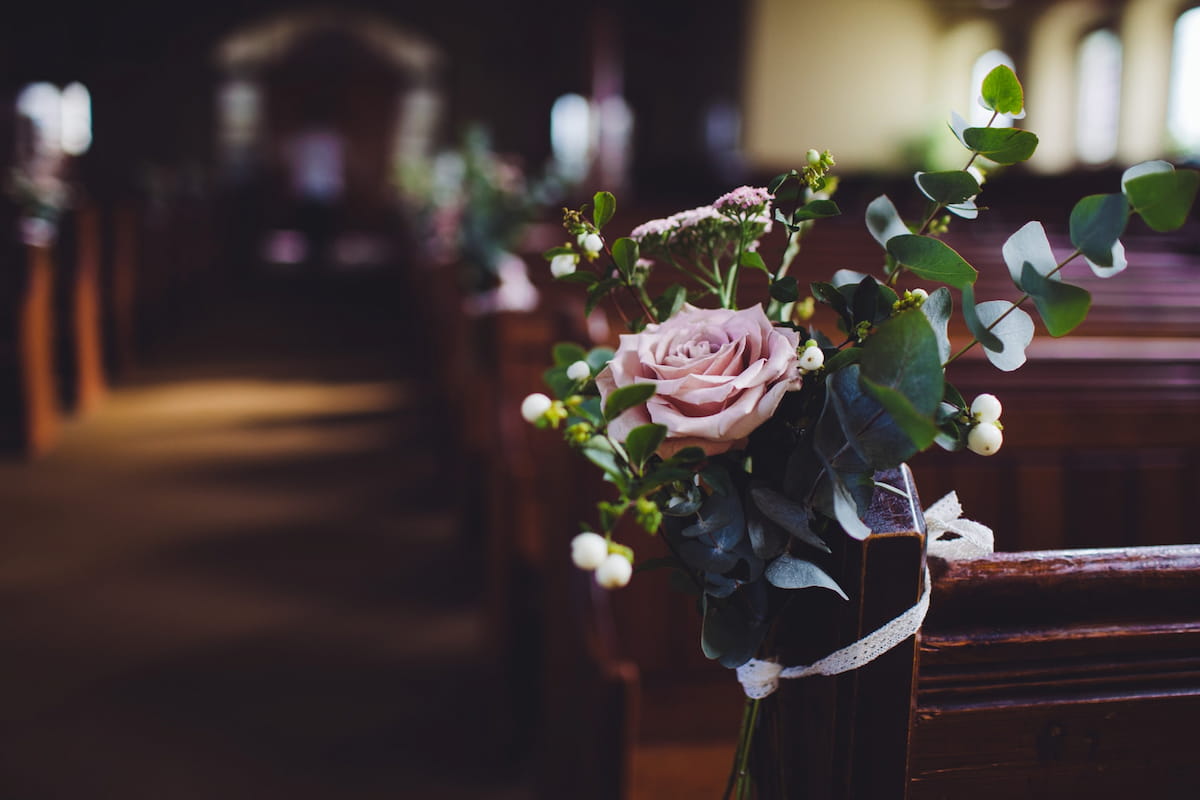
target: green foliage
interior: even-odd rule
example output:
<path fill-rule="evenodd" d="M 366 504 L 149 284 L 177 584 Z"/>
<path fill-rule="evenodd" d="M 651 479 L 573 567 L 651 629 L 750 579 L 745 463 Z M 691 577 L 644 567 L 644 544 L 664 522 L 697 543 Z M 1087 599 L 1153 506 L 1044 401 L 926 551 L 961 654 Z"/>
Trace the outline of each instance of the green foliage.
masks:
<path fill-rule="evenodd" d="M 951 205 L 962 203 L 978 194 L 980 190 L 978 182 L 971 173 L 964 171 L 945 171 L 941 172 L 917 172 L 914 177 L 916 183 L 921 192 L 929 199 L 942 204 Z"/>
<path fill-rule="evenodd" d="M 613 390 L 605 400 L 603 408 L 603 416 L 606 421 L 611 421 L 617 418 L 620 414 L 629 409 L 644 403 L 656 392 L 653 384 L 644 383 L 642 384 L 633 384 Z"/>
<path fill-rule="evenodd" d="M 667 426 L 651 423 L 636 427 L 629 433 L 625 442 L 625 447 L 630 459 L 631 463 L 640 469 L 659 447 L 666 437 L 668 431 Z"/>
<path fill-rule="evenodd" d="M 595 193 L 593 200 L 593 222 L 597 229 L 603 228 L 611 219 L 615 212 L 616 205 L 614 195 L 605 191 Z"/>
<path fill-rule="evenodd" d="M 898 262 L 920 277 L 941 282 L 960 289 L 973 284 L 978 274 L 976 270 L 952 248 L 940 240 L 932 237 L 907 234 L 888 239 L 886 247 L 889 253 Z"/>
<path fill-rule="evenodd" d="M 1125 229 L 1129 215 L 1129 204 L 1123 193 L 1085 196 L 1075 206 L 1070 216 L 1070 237 L 1073 245 L 1079 249 L 1088 260 L 1104 266 L 1111 266 L 1113 261 L 1113 248 Z"/>
<path fill-rule="evenodd" d="M 1051 280 L 1043 276 L 1028 263 L 1022 272 L 1021 288 L 1033 298 L 1047 331 L 1051 336 L 1060 337 L 1067 334 L 1076 327 L 1086 318 L 1091 302 L 1091 294 L 1084 289 L 1059 281 Z"/>
<path fill-rule="evenodd" d="M 635 240 L 628 238 L 621 238 L 612 244 L 612 253 L 614 261 L 622 276 L 628 278 L 633 272 L 639 256 L 639 245 Z"/>
<path fill-rule="evenodd" d="M 1200 186 L 1200 172 L 1193 170 L 1172 170 L 1168 172 L 1156 172 L 1144 174 L 1127 180 L 1124 185 L 1124 192 L 1133 208 L 1154 231 L 1165 232 L 1176 230 L 1185 223 Z"/>
<path fill-rule="evenodd" d="M 962 140 L 969 149 L 998 164 L 1006 165 L 1026 161 L 1035 153 L 1038 143 L 1038 137 L 1030 131 L 1017 128 L 967 128 L 962 133 Z"/>
<path fill-rule="evenodd" d="M 553 363 L 557 366 L 569 366 L 578 361 L 584 361 L 587 357 L 587 353 L 584 348 L 574 343 L 566 342 L 560 342 L 554 346 L 552 351 Z"/>
<path fill-rule="evenodd" d="M 1012 69 L 1004 65 L 999 65 L 990 71 L 982 83 L 981 96 L 986 107 L 999 113 L 1017 115 L 1023 113 L 1023 89 Z"/>
<path fill-rule="evenodd" d="M 845 600 L 849 599 L 837 582 L 815 563 L 795 557 L 785 553 L 776 558 L 767 568 L 765 574 L 767 581 L 778 588 L 789 589 L 823 588 L 834 592 Z"/>

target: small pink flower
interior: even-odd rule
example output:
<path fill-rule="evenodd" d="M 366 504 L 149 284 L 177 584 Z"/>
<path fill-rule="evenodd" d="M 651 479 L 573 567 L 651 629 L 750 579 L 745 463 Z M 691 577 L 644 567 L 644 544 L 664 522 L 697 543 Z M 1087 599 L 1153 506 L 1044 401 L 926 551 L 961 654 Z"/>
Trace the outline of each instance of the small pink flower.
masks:
<path fill-rule="evenodd" d="M 773 327 L 760 306 L 737 311 L 725 309 L 700 309 L 689 305 L 662 324 L 650 325 L 640 334 L 623 335 L 612 361 L 595 379 L 603 399 L 617 388 L 637 383 L 653 383 L 657 393 L 641 406 L 630 409 L 611 422 L 608 431 L 621 442 L 634 427 L 651 422 L 665 425 L 669 433 L 657 453 L 667 458 L 685 447 L 698 446 L 711 456 L 743 445 L 746 438 L 775 412 L 785 392 L 800 387 L 795 356 L 800 336 L 793 330 Z"/>
<path fill-rule="evenodd" d="M 675 228 L 675 223 L 669 219 L 656 219 L 643 223 L 632 230 L 629 236 L 633 239 L 640 242 L 649 237 L 656 237 L 668 234 Z"/>
<path fill-rule="evenodd" d="M 773 196 L 764 188 L 747 186 L 742 186 L 723 195 L 712 204 L 717 211 L 738 210 L 747 211 L 764 209 Z"/>

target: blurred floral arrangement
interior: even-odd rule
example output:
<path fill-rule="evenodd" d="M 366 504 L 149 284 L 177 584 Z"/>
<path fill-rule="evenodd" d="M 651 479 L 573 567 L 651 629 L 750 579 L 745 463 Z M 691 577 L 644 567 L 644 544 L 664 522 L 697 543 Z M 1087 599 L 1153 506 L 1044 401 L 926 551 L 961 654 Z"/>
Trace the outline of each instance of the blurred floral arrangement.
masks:
<path fill-rule="evenodd" d="M 35 246 L 48 246 L 56 239 L 58 223 L 64 209 L 68 207 L 71 197 L 69 185 L 58 174 L 61 164 L 61 159 L 40 157 L 11 170 L 7 188 L 8 195 L 18 208 L 19 222 L 19 234 L 23 242 Z"/>
<path fill-rule="evenodd" d="M 459 148 L 442 152 L 430 160 L 408 165 L 399 175 L 399 188 L 419 238 L 421 249 L 433 264 L 458 264 L 460 283 L 464 292 L 474 296 L 494 289 L 505 281 L 527 282 L 523 264 L 518 264 L 513 252 L 522 239 L 531 220 L 546 203 L 549 183 L 532 184 L 516 158 L 495 153 L 485 128 L 473 126 L 466 131 Z"/>
<path fill-rule="evenodd" d="M 1069 214 L 1071 253 L 1056 257 L 1040 222 L 1029 222 L 1010 236 L 1001 249 L 1019 299 L 976 301 L 976 269 L 941 239 L 952 217 L 976 219 L 984 165 L 1009 165 L 1028 160 L 1039 142 L 1032 131 L 995 125 L 1001 117 L 1023 117 L 1023 88 L 1009 67 L 997 67 L 982 82 L 980 101 L 993 115 L 985 127 L 970 127 L 956 113 L 949 127 L 969 154 L 962 170 L 915 173 L 915 184 L 927 204 L 920 219 L 904 220 L 886 195 L 866 207 L 866 226 L 881 248 L 879 275 L 842 270 L 803 289 L 792 269 L 801 238 L 817 221 L 838 215 L 830 152 L 808 151 L 806 166 L 776 177 L 766 188 L 737 188 L 705 206 L 641 224 L 628 237 L 609 239 L 604 230 L 616 210 L 612 194 L 597 192 L 590 208 L 564 212 L 564 225 L 573 240 L 546 253 L 553 275 L 586 291 L 588 312 L 602 302 L 613 302 L 630 327 L 615 350 L 559 343 L 545 380 L 553 393 L 526 397 L 521 414 L 539 427 L 563 427 L 566 442 L 602 471 L 616 495 L 597 504 L 597 519 L 571 542 L 572 559 L 606 588 L 623 587 L 633 575 L 634 551 L 613 534 L 625 520 L 663 538 L 672 556 L 638 568 L 669 567 L 697 595 L 703 619 L 701 647 L 706 656 L 734 669 L 757 655 L 783 603 L 796 590 L 817 589 L 845 596 L 824 560 L 833 537 L 866 538 L 871 532 L 862 520 L 876 490 L 898 491 L 875 478 L 934 445 L 988 456 L 1002 447 L 1001 402 L 991 393 L 967 401 L 946 378 L 948 367 L 975 346 L 1002 372 L 1020 368 L 1035 329 L 1031 306 L 1051 336 L 1064 336 L 1088 315 L 1090 293 L 1061 279 L 1062 267 L 1082 257 L 1098 277 L 1110 277 L 1127 267 L 1120 238 L 1134 215 L 1155 231 L 1173 231 L 1185 222 L 1200 183 L 1200 174 L 1156 160 L 1127 169 L 1114 193 L 1083 197 Z M 770 268 L 759 253 L 759 243 L 775 229 L 788 239 L 780 264 Z M 758 272 L 767 296 L 739 310 L 739 280 Z M 833 310 L 839 330 L 827 334 L 806 324 L 818 302 Z M 947 331 L 956 304 L 972 340 L 954 352 Z M 743 730 L 736 796 L 749 796 L 744 767 L 750 736 Z M 669 269 L 682 279 L 651 296 L 651 274 Z M 896 291 L 902 275 L 931 288 Z"/>

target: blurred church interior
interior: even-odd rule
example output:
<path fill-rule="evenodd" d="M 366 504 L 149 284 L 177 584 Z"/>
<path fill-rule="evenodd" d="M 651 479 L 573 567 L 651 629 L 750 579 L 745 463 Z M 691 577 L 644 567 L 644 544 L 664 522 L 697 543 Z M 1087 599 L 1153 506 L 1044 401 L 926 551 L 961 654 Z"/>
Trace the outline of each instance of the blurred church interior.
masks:
<path fill-rule="evenodd" d="M 622 322 L 601 310 L 584 321 L 582 293 L 551 278 L 542 252 L 564 241 L 560 211 L 612 190 L 619 232 L 801 165 L 809 148 L 833 151 L 843 216 L 817 226 L 801 253 L 802 282 L 881 259 L 860 211 L 880 192 L 915 203 L 912 170 L 961 168 L 961 150 L 946 125 L 952 111 L 976 119 L 975 86 L 995 64 L 1013 65 L 1026 90 L 1027 126 L 1041 137 L 1034 159 L 988 176 L 977 222 L 958 221 L 948 239 L 981 268 L 980 296 L 1013 298 L 999 245 L 1026 220 L 1042 219 L 1056 247 L 1065 243 L 1070 205 L 1084 194 L 1114 191 L 1125 168 L 1146 159 L 1200 163 L 1200 7 L 1192 0 L 702 0 L 226 2 L 21 2 L 7 7 L 0 29 L 0 152 L 5 156 L 0 331 L 0 607 L 0 797 L 16 800 L 374 800 L 378 798 L 718 798 L 742 707 L 736 681 L 700 654 L 694 604 L 649 573 L 610 598 L 581 600 L 566 543 L 604 489 L 554 434 L 524 424 L 517 408 L 541 384 L 554 342 L 613 343 Z M 1006 449 L 990 459 L 923 453 L 912 466 L 927 503 L 955 488 L 970 516 L 994 528 L 999 552 L 1185 546 L 1196 541 L 1194 503 L 1200 483 L 1200 221 L 1164 237 L 1130 226 L 1129 271 L 1104 282 L 1083 269 L 1071 278 L 1094 293 L 1091 317 L 1072 338 L 1036 337 L 1026 369 L 1000 376 L 983 359 L 965 360 L 960 388 L 1004 397 Z M 1200 666 L 1192 653 L 1186 687 L 1171 690 L 1200 697 Z M 958 797 L 930 785 L 915 781 L 912 797 Z"/>

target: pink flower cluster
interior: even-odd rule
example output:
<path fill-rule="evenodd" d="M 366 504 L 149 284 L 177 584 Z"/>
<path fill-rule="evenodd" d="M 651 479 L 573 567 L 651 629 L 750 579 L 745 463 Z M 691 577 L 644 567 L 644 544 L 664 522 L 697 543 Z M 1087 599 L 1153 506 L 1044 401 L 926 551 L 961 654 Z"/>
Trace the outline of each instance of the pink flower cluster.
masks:
<path fill-rule="evenodd" d="M 764 188 L 760 187 L 742 186 L 723 195 L 712 204 L 717 211 L 736 210 L 747 211 L 764 208 L 773 196 Z"/>

